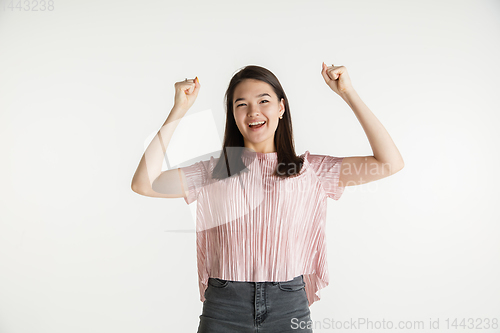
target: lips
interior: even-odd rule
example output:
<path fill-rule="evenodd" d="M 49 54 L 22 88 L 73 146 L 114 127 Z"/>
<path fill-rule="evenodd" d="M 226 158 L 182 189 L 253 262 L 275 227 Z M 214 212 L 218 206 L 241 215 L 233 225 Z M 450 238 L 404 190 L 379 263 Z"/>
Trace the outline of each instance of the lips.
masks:
<path fill-rule="evenodd" d="M 266 122 L 263 123 L 263 124 L 256 126 L 251 126 L 250 128 L 250 125 L 248 125 L 250 130 L 253 131 L 257 131 L 262 128 L 268 123 Z"/>
<path fill-rule="evenodd" d="M 255 126 L 251 127 L 250 124 L 250 123 L 263 122 L 264 122 L 264 124 L 265 126 L 266 122 L 265 120 L 252 120 L 254 121 L 249 121 L 251 122 L 247 123 L 247 126 L 251 128 L 255 128 Z"/>

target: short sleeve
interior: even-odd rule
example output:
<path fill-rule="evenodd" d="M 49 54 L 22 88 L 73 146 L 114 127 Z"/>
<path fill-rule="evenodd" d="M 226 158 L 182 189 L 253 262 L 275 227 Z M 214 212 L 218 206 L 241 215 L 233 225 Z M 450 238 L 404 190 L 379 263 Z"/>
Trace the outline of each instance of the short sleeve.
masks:
<path fill-rule="evenodd" d="M 341 167 L 344 157 L 337 157 L 326 155 L 308 155 L 309 162 L 320 182 L 322 187 L 325 191 L 328 197 L 337 200 L 341 197 L 344 191 L 344 187 L 338 186 L 339 182 Z"/>
<path fill-rule="evenodd" d="M 188 195 L 184 199 L 188 205 L 197 199 L 199 193 L 207 178 L 208 178 L 206 165 L 204 161 L 200 161 L 189 166 L 179 168 L 184 172 L 186 179 L 188 187 Z"/>

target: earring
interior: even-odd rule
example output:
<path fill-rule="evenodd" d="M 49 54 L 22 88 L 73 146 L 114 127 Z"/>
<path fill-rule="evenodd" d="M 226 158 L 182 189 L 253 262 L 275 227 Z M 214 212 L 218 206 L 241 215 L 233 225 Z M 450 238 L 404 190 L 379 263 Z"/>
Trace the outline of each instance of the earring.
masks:
<path fill-rule="evenodd" d="M 278 118 L 282 119 L 284 117 L 281 116 Z"/>

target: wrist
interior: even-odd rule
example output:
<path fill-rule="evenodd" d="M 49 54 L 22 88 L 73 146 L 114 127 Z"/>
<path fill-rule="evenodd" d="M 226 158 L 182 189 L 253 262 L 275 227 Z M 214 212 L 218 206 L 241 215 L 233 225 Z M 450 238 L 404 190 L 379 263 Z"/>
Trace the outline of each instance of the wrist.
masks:
<path fill-rule="evenodd" d="M 171 113 L 186 113 L 189 109 L 190 108 L 186 105 L 182 105 L 174 104 L 174 106 L 172 108 Z"/>
<path fill-rule="evenodd" d="M 340 91 L 339 94 L 346 102 L 350 99 L 357 94 L 353 87 L 345 90 L 344 91 Z"/>
<path fill-rule="evenodd" d="M 162 127 L 168 124 L 172 124 L 176 126 L 178 125 L 178 124 L 184 116 L 186 112 L 181 109 L 172 108 L 172 109 L 168 115 Z"/>
<path fill-rule="evenodd" d="M 190 108 L 188 108 L 181 106 L 174 105 L 170 112 L 168 117 L 170 118 L 177 119 L 181 118 L 186 114 L 189 109 Z"/>

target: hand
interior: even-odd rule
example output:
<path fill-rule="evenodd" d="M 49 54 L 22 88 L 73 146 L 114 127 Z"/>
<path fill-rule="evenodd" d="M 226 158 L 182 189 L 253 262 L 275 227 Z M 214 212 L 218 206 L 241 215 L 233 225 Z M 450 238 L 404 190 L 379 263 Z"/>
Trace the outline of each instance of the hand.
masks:
<path fill-rule="evenodd" d="M 193 104 L 196 99 L 199 92 L 200 86 L 199 79 L 196 77 L 195 79 L 191 79 L 177 82 L 174 84 L 175 88 L 175 96 L 174 107 L 177 107 L 187 111 Z"/>
<path fill-rule="evenodd" d="M 343 66 L 327 66 L 323 61 L 322 68 L 322 75 L 325 80 L 326 84 L 335 92 L 341 96 L 345 93 L 354 90 L 352 86 L 351 81 L 347 72 L 347 69 Z"/>

